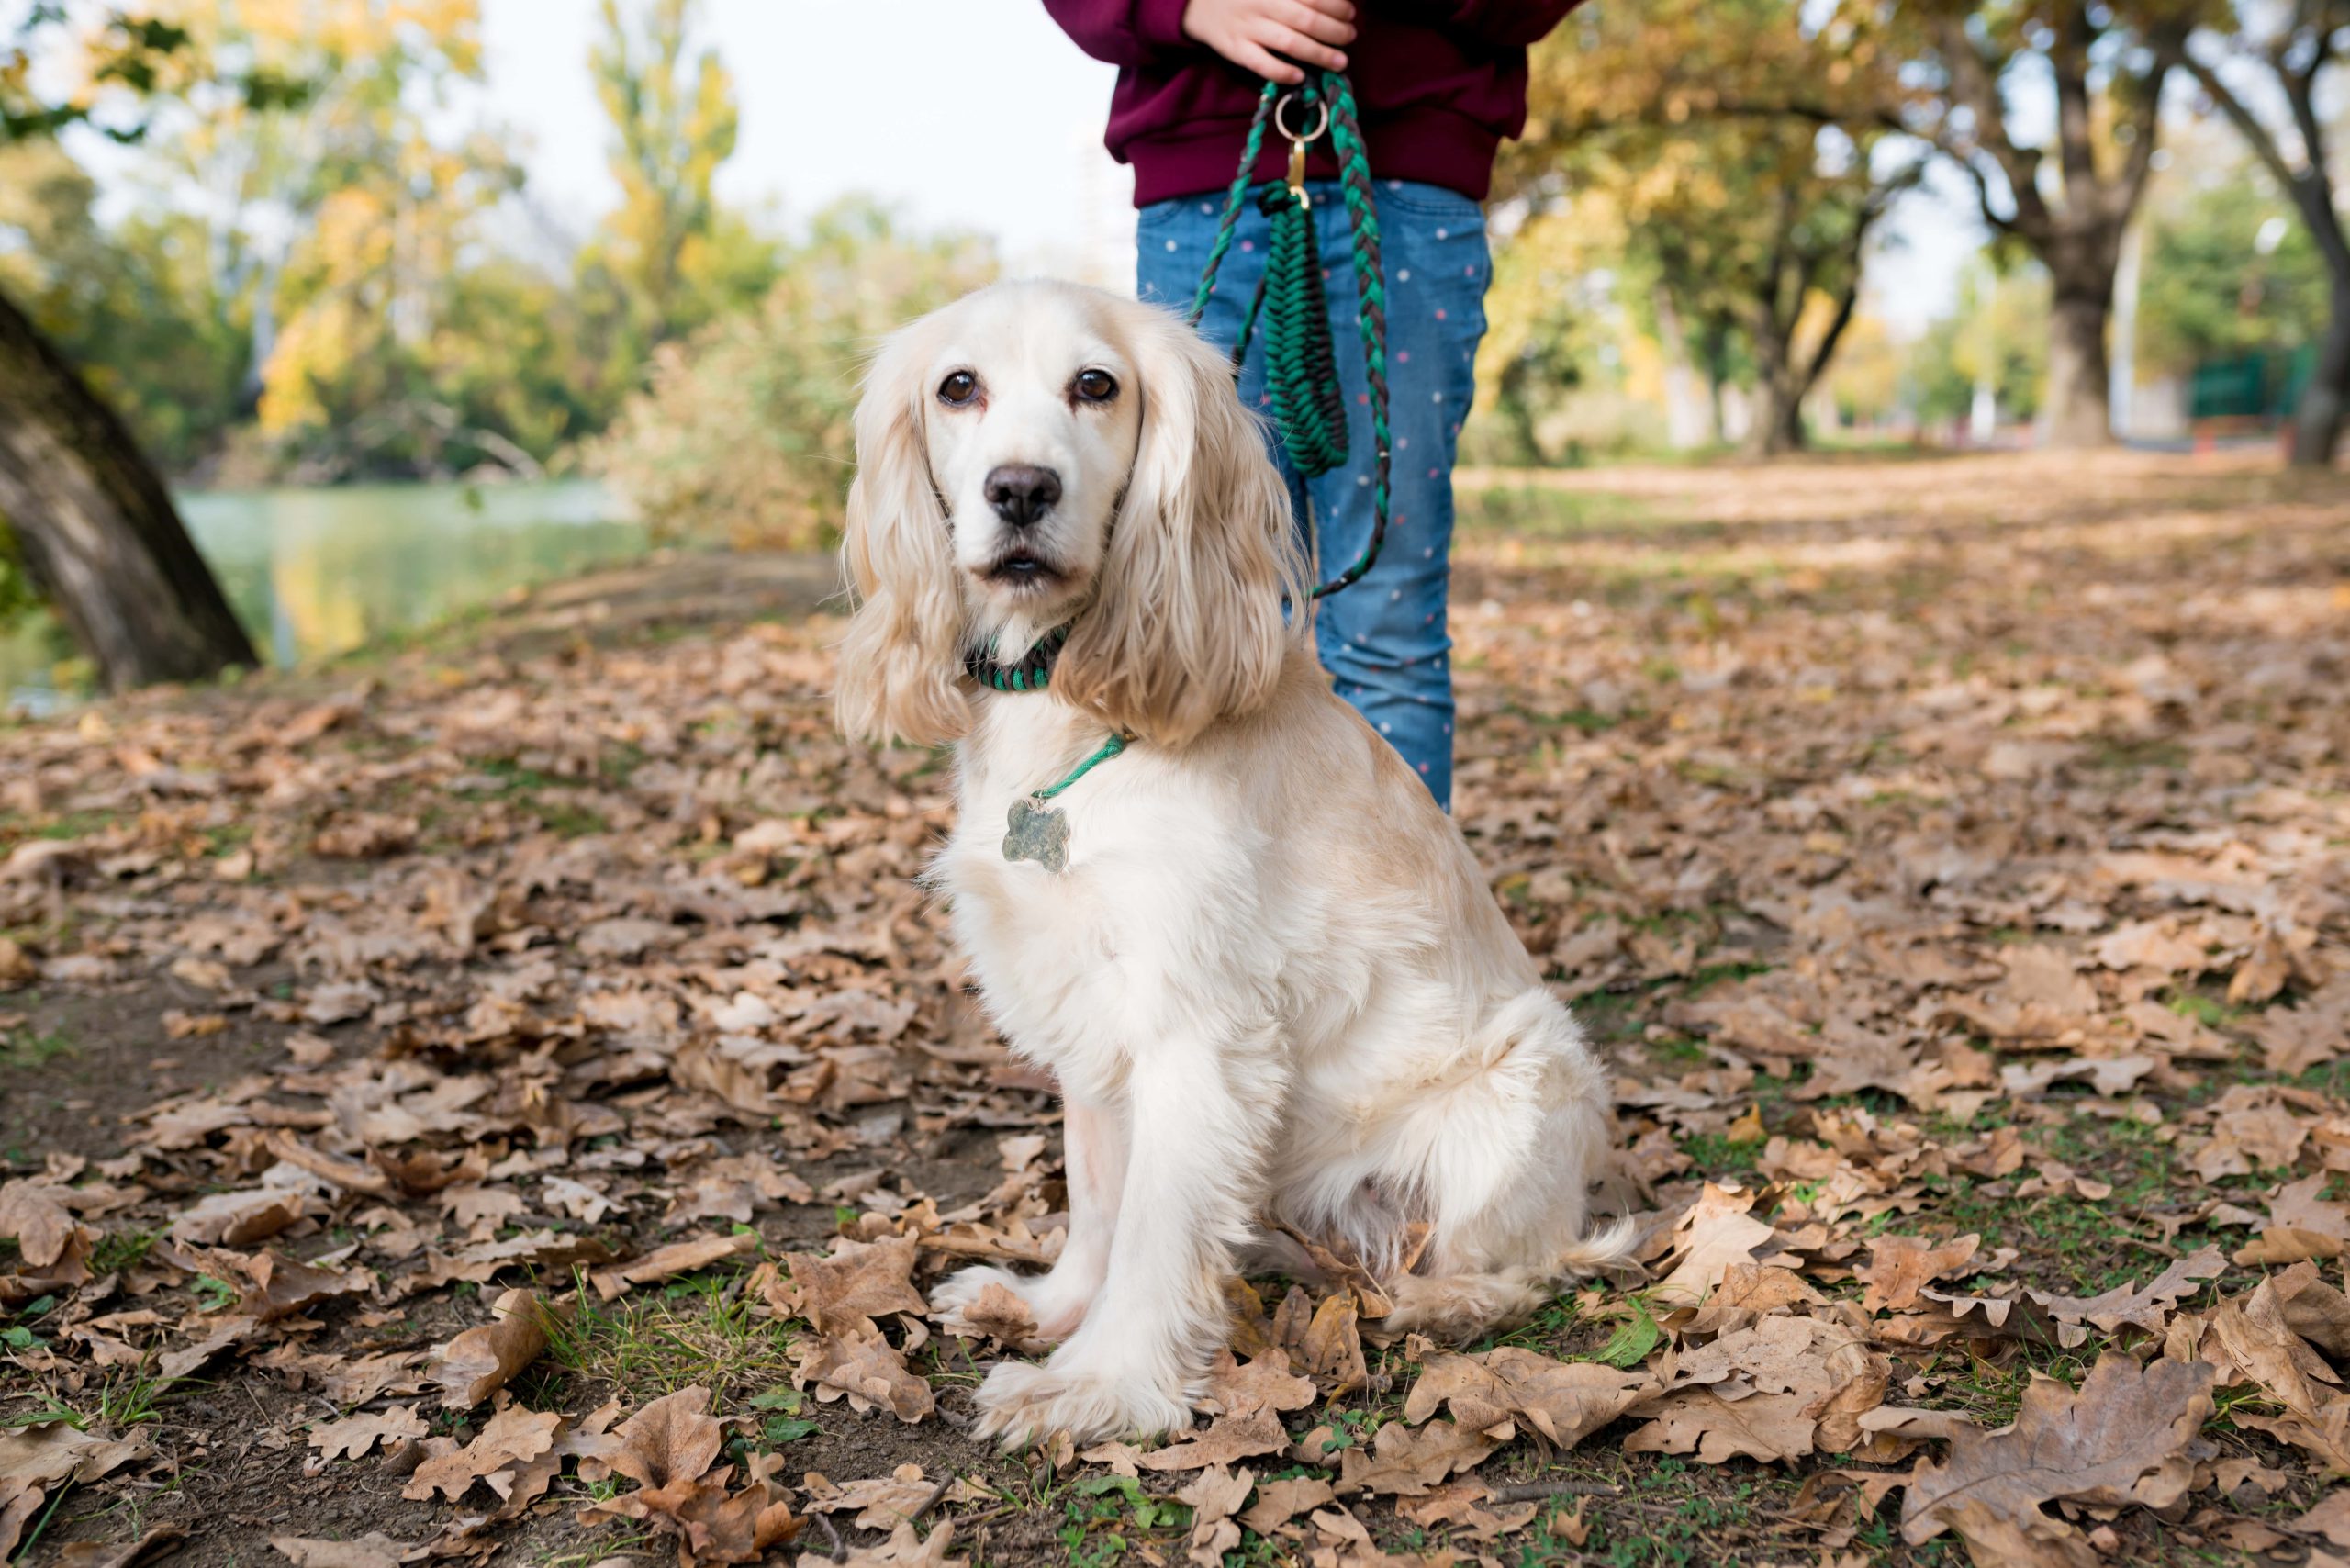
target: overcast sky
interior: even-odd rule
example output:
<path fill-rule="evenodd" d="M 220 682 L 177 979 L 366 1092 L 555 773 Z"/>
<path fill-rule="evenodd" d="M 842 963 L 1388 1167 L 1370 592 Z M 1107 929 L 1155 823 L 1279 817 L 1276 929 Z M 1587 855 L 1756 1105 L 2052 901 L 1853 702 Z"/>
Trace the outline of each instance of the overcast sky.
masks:
<path fill-rule="evenodd" d="M 1071 46 L 1035 0 L 709 0 L 699 42 L 715 48 L 735 80 L 742 114 L 738 152 L 718 175 L 722 196 L 794 222 L 845 193 L 876 193 L 926 226 L 969 228 L 996 235 L 1010 259 L 1065 266 L 1083 243 L 1087 214 L 1120 214 L 1132 190 L 1123 172 L 1100 151 L 1100 132 L 1114 73 Z M 543 202 L 583 213 L 607 207 L 615 196 L 604 166 L 607 135 L 585 62 L 598 27 L 596 0 L 483 0 L 493 112 L 527 137 L 530 174 Z"/>

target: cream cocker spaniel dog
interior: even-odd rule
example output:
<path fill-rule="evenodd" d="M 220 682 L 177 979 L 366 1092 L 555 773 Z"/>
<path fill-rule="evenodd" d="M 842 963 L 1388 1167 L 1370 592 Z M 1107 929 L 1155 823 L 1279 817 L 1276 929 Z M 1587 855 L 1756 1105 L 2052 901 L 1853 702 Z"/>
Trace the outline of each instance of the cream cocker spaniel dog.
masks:
<path fill-rule="evenodd" d="M 1308 1266 L 1279 1227 L 1339 1241 L 1393 1281 L 1393 1327 L 1466 1336 L 1530 1310 L 1560 1278 L 1614 1260 L 1621 1235 L 1585 1236 L 1587 1182 L 1609 1145 L 1606 1076 L 1506 923 L 1460 834 L 1391 748 L 1331 689 L 1312 649 L 1308 570 L 1283 485 L 1221 354 L 1171 314 L 1088 288 L 1033 281 L 991 286 L 907 326 L 878 354 L 856 418 L 858 472 L 848 502 L 845 554 L 858 601 L 840 653 L 838 716 L 853 736 L 956 745 L 959 823 L 932 872 L 991 1014 L 1013 1048 L 1052 1072 L 1063 1092 L 1070 1226 L 1058 1262 L 1039 1278 L 974 1267 L 943 1283 L 934 1305 L 952 1313 L 992 1282 L 1018 1293 L 1057 1348 L 1044 1362 L 999 1364 L 979 1389 L 980 1432 L 1015 1445 L 1065 1428 L 1081 1440 L 1181 1429 L 1227 1323 L 1221 1282 L 1240 1269 Z"/>

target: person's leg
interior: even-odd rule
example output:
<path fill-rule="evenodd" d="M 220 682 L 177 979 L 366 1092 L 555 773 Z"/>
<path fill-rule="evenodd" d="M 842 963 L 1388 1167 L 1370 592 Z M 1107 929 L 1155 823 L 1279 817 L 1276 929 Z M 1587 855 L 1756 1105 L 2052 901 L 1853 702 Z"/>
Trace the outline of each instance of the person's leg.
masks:
<path fill-rule="evenodd" d="M 1451 476 L 1460 432 L 1473 394 L 1473 361 L 1485 324 L 1483 298 L 1490 271 L 1483 213 L 1469 197 L 1436 186 L 1380 180 L 1375 185 L 1387 295 L 1387 351 L 1392 443 L 1390 525 L 1375 564 L 1361 580 L 1321 600 L 1317 631 L 1320 655 L 1338 690 L 1396 748 L 1447 810 L 1450 808 L 1454 709 L 1446 609 L 1453 510 Z M 1309 483 L 1323 578 L 1334 578 L 1361 555 L 1372 531 L 1375 448 L 1360 335 L 1347 209 L 1336 196 L 1316 206 L 1330 316 L 1349 411 L 1349 463 Z"/>

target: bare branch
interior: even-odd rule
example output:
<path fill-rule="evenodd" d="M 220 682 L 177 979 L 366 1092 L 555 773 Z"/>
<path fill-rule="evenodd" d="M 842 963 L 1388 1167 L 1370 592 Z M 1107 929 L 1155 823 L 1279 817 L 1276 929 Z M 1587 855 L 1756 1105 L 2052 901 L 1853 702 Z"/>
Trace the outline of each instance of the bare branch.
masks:
<path fill-rule="evenodd" d="M 2333 209 L 2330 181 L 2313 161 L 2298 170 L 2287 160 L 2277 137 L 2228 84 L 2211 64 L 2189 53 L 2184 57 L 2184 64 L 2297 208 L 2335 276 L 2350 276 L 2350 243 L 2346 243 L 2340 219 Z M 2323 143 L 2305 143 L 2305 151 L 2322 158 Z"/>
<path fill-rule="evenodd" d="M 2251 151 L 2282 189 L 2290 194 L 2299 183 L 2299 176 L 2283 157 L 2281 148 L 2267 126 L 2256 118 L 2211 65 L 2188 51 L 2182 63 L 2238 132 Z"/>
<path fill-rule="evenodd" d="M 2109 196 L 2106 214 L 2118 225 L 2126 223 L 2143 197 L 2160 136 L 2160 107 L 2164 85 L 2171 71 L 2186 59 L 2187 27 L 2182 24 L 2165 24 L 2148 39 L 2154 59 L 2145 80 L 2145 90 L 2126 124 L 2132 132 L 2116 181 L 2106 189 Z"/>
<path fill-rule="evenodd" d="M 1953 100 L 1967 108 L 1974 122 L 1974 141 L 1996 162 L 2009 185 L 2015 218 L 2003 225 L 2039 245 L 2054 231 L 2053 219 L 2036 185 L 2041 153 L 2017 147 L 2009 135 L 1996 72 L 1978 51 L 1961 21 L 1947 18 L 1937 29 L 1939 46 L 1948 70 Z M 1988 183 L 1969 158 L 1959 158 L 1974 174 L 1986 220 L 2000 222 L 1991 204 Z"/>

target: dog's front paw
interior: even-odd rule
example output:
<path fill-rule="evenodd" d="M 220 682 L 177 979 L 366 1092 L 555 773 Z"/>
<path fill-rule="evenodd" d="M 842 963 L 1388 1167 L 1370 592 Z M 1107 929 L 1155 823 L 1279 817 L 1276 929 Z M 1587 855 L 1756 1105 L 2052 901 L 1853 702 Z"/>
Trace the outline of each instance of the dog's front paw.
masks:
<path fill-rule="evenodd" d="M 1032 1282 L 999 1267 L 979 1264 L 958 1271 L 934 1287 L 929 1298 L 932 1314 L 945 1322 L 958 1321 L 990 1285 L 999 1285 L 1026 1303 Z"/>
<path fill-rule="evenodd" d="M 1078 1366 L 1006 1362 L 993 1369 L 977 1394 L 981 1414 L 975 1431 L 979 1438 L 996 1439 L 1007 1450 L 1017 1449 L 1065 1429 L 1080 1446 L 1109 1439 L 1138 1439 L 1189 1428 L 1192 1415 L 1186 1402 L 1128 1376 Z"/>

